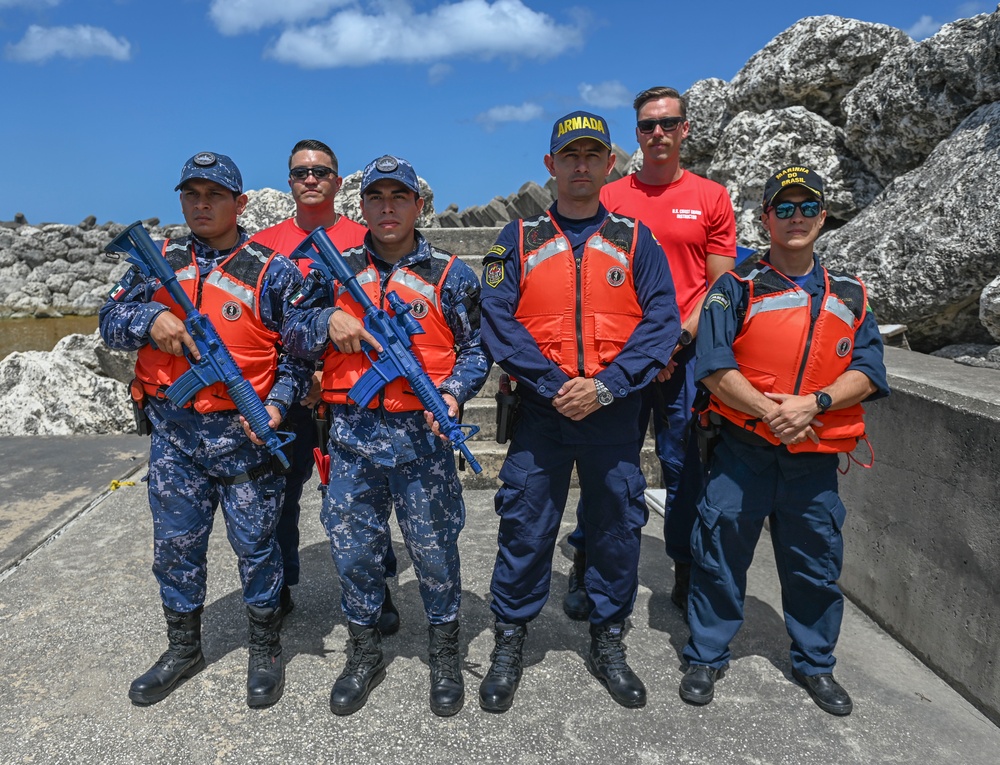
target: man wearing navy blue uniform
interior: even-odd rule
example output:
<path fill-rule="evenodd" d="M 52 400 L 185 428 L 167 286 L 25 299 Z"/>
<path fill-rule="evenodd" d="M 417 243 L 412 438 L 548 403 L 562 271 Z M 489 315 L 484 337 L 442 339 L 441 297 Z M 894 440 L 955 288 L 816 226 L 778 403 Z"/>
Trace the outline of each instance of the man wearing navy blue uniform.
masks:
<path fill-rule="evenodd" d="M 167 621 L 169 648 L 150 670 L 132 682 L 128 696 L 137 705 L 153 704 L 169 695 L 181 681 L 205 668 L 201 644 L 201 615 L 206 594 L 208 540 L 217 507 L 221 507 L 230 542 L 237 557 L 249 622 L 248 706 L 259 707 L 275 704 L 284 689 L 284 673 L 279 636 L 282 557 L 274 535 L 285 478 L 273 470 L 271 454 L 248 431 L 228 394 L 218 384 L 198 391 L 189 406 L 179 407 L 164 397 L 165 388 L 188 368 L 185 351 L 197 359 L 199 353 L 183 322 L 184 314 L 155 278 L 147 278 L 133 266 L 116 285 L 100 313 L 100 333 L 110 348 L 137 351 L 136 378 L 131 388 L 152 426 L 148 489 L 154 531 L 153 564 Z M 290 404 L 309 391 L 310 365 L 280 355 L 280 331 L 291 297 L 301 289 L 301 275 L 293 264 L 270 249 L 248 242 L 248 234 L 236 222 L 246 203 L 240 171 L 228 156 L 202 151 L 184 165 L 179 185 L 181 207 L 192 235 L 165 242 L 162 253 L 178 275 L 178 282 L 211 321 L 271 415 L 271 427 L 277 426 Z"/>
<path fill-rule="evenodd" d="M 289 351 L 308 359 L 323 357 L 322 395 L 330 414 L 330 480 L 321 515 L 341 583 L 341 606 L 349 624 L 348 659 L 330 694 L 331 711 L 349 716 L 365 704 L 370 691 L 385 678 L 386 668 L 377 624 L 385 602 L 385 556 L 389 541 L 388 521 L 393 508 L 413 564 L 428 621 L 431 711 L 443 717 L 458 713 L 465 700 L 458 641 L 461 583 L 458 538 L 464 525 L 465 509 L 453 451 L 407 382 L 401 378 L 388 382 L 371 402 L 357 403 L 347 396 L 355 381 L 372 369 L 364 348 L 383 349 L 362 323 L 364 308 L 347 290 L 326 283 L 317 271 L 306 280 L 301 298 L 295 301 L 303 309 L 284 334 Z M 370 229 L 362 245 L 343 254 L 373 304 L 386 309 L 388 294 L 395 292 L 410 308 L 424 332 L 412 335 L 414 353 L 455 417 L 461 404 L 476 394 L 485 382 L 489 364 L 480 346 L 479 281 L 471 268 L 454 256 L 434 248 L 414 226 L 423 206 L 417 175 L 407 160 L 387 155 L 368 163 L 361 176 L 361 211 Z"/>
<path fill-rule="evenodd" d="M 645 226 L 633 218 L 608 213 L 598 196 L 615 160 L 605 119 L 586 112 L 574 112 L 555 123 L 545 166 L 557 182 L 558 200 L 545 214 L 508 224 L 485 258 L 483 278 L 483 341 L 491 358 L 518 382 L 520 416 L 499 478 L 503 483 L 494 500 L 500 519 L 497 554 L 491 587 L 496 624 L 491 666 L 480 687 L 480 705 L 489 712 L 504 712 L 511 706 L 521 675 L 521 656 L 528 623 L 539 614 L 549 594 L 553 553 L 574 464 L 580 479 L 587 556 L 586 583 L 593 605 L 590 617 L 591 646 L 586 665 L 620 705 L 643 707 L 647 692 L 626 661 L 622 633 L 636 596 L 640 538 L 648 516 L 643 494 L 646 484 L 639 466 L 641 390 L 667 365 L 681 330 L 669 266 L 662 249 Z"/>
<path fill-rule="evenodd" d="M 866 437 L 861 402 L 888 395 L 881 338 L 862 283 L 849 274 L 825 270 L 812 252 L 826 216 L 823 179 L 808 167 L 792 166 L 778 172 L 765 184 L 762 219 L 772 244 L 760 263 L 743 264 L 717 281 L 705 300 L 697 343 L 696 377 L 712 393 L 706 417 L 722 430 L 709 465 L 709 475 L 692 538 L 694 562 L 688 613 L 691 635 L 683 654 L 688 664 L 679 695 L 691 704 L 708 704 L 714 696 L 714 685 L 728 667 L 730 642 L 742 625 L 747 573 L 765 519 L 770 518 L 770 534 L 780 580 L 786 628 L 791 639 L 792 674 L 824 712 L 846 716 L 854 708 L 849 694 L 833 679 L 834 654 L 843 615 L 843 596 L 837 584 L 843 561 L 842 526 L 847 513 L 837 491 L 838 460 Z"/>

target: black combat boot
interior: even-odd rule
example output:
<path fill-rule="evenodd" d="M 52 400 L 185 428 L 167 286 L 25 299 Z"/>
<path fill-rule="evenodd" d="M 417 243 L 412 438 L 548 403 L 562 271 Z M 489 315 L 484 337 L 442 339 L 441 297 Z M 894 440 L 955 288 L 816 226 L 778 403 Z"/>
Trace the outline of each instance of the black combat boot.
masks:
<path fill-rule="evenodd" d="M 570 572 L 568 582 L 568 591 L 564 599 L 563 608 L 568 617 L 574 620 L 583 621 L 588 619 L 592 609 L 584 582 L 584 575 L 586 567 L 586 556 L 583 550 L 574 550 L 573 566 Z"/>
<path fill-rule="evenodd" d="M 459 641 L 459 621 L 454 621 L 438 625 L 429 625 L 430 704 L 431 711 L 438 716 L 450 716 L 455 714 L 462 708 L 464 701 L 464 683 L 461 671 L 461 663 Z"/>
<path fill-rule="evenodd" d="M 156 703 L 170 694 L 182 680 L 193 676 L 206 667 L 201 647 L 201 620 L 202 606 L 189 613 L 180 613 L 163 606 L 167 624 L 168 648 L 148 671 L 132 682 L 128 695 L 133 704 L 142 706 Z"/>
<path fill-rule="evenodd" d="M 361 709 L 366 702 L 370 691 L 385 679 L 385 664 L 380 642 L 381 636 L 377 626 L 369 627 L 349 622 L 348 657 L 345 667 L 332 688 L 330 700 L 331 711 L 338 715 L 349 715 Z"/>
<path fill-rule="evenodd" d="M 247 703 L 250 708 L 266 707 L 274 704 L 281 698 L 284 687 L 284 666 L 279 632 L 282 619 L 281 609 L 262 608 L 253 606 L 247 606 L 249 622 L 249 655 L 247 681 Z"/>
<path fill-rule="evenodd" d="M 691 562 L 674 561 L 674 569 L 675 581 L 671 593 L 671 601 L 682 611 L 685 622 L 687 621 L 688 603 L 688 596 L 690 583 L 691 567 Z"/>
<path fill-rule="evenodd" d="M 378 630 L 383 637 L 391 635 L 397 632 L 400 626 L 400 618 L 398 610 L 391 599 L 389 586 L 386 584 L 384 590 L 384 599 L 380 615 L 377 624 Z"/>
<path fill-rule="evenodd" d="M 491 666 L 480 686 L 480 707 L 489 712 L 506 712 L 511 706 L 521 677 L 522 653 L 523 645 L 526 635 L 526 626 L 506 624 L 497 622 L 495 626 L 495 646 L 491 654 Z"/>
<path fill-rule="evenodd" d="M 642 682 L 634 673 L 626 662 L 625 647 L 622 641 L 623 623 L 596 625 L 591 624 L 590 631 L 592 639 L 590 651 L 586 661 L 588 669 L 607 689 L 614 700 L 623 706 L 631 708 L 643 707 L 646 702 L 646 690 Z"/>

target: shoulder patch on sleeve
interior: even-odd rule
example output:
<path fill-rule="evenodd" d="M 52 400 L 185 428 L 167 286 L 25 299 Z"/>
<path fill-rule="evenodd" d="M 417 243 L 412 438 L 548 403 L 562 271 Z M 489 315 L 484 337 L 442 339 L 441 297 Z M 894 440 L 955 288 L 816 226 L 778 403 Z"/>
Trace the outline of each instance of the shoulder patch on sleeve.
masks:
<path fill-rule="evenodd" d="M 485 282 L 490 288 L 495 288 L 503 281 L 504 275 L 504 263 L 501 261 L 490 261 L 485 265 L 484 272 Z"/>
<path fill-rule="evenodd" d="M 717 292 L 709 295 L 709 296 L 704 305 L 704 310 L 708 311 L 712 304 L 719 304 L 723 310 L 728 310 L 730 306 L 730 301 L 723 295 Z"/>
<path fill-rule="evenodd" d="M 506 252 L 507 248 L 501 245 L 497 244 L 490 248 L 487 255 L 494 255 L 498 257 L 502 257 Z"/>

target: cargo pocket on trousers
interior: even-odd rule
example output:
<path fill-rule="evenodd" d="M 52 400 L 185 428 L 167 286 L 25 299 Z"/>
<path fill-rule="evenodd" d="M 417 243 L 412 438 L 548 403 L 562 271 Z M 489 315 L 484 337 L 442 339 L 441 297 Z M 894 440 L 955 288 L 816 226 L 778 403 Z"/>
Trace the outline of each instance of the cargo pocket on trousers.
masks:
<path fill-rule="evenodd" d="M 494 500 L 495 512 L 502 517 L 505 508 L 509 507 L 523 496 L 526 486 L 528 472 L 508 459 L 503 464 L 498 474 L 502 484 L 495 495 Z"/>
<path fill-rule="evenodd" d="M 692 532 L 691 545 L 693 559 L 703 569 L 717 579 L 720 578 L 722 566 L 721 531 L 719 523 L 722 513 L 703 500 L 698 506 L 698 515 Z"/>

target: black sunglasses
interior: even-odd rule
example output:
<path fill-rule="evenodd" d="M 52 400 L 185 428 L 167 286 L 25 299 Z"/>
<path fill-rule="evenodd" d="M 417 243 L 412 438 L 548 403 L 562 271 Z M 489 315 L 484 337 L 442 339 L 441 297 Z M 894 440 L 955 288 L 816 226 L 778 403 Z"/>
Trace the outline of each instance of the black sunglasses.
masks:
<path fill-rule="evenodd" d="M 822 206 L 819 201 L 811 200 L 796 203 L 790 202 L 782 202 L 773 206 L 776 217 L 780 219 L 789 219 L 794 215 L 796 208 L 800 209 L 803 217 L 808 218 L 816 217 L 820 213 Z"/>
<path fill-rule="evenodd" d="M 332 168 L 323 166 L 315 166 L 313 167 L 295 167 L 290 170 L 290 177 L 299 180 L 305 180 L 311 174 L 318 180 L 322 180 L 331 175 L 337 174 Z"/>
<path fill-rule="evenodd" d="M 679 125 L 685 121 L 685 117 L 666 117 L 657 119 L 645 119 L 637 121 L 637 127 L 640 133 L 648 134 L 653 132 L 658 124 L 665 133 L 674 131 Z"/>

